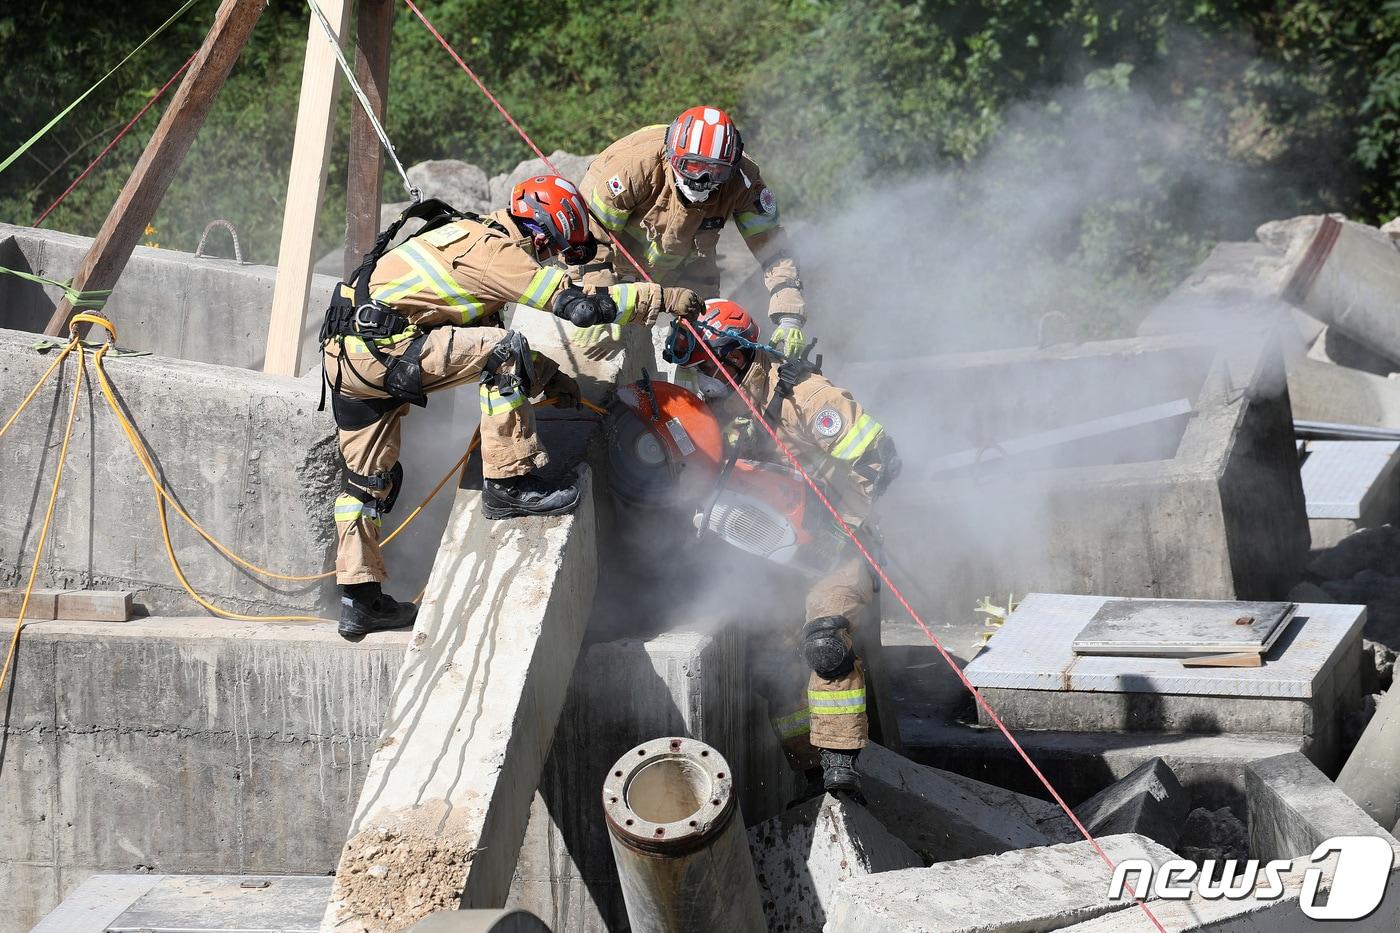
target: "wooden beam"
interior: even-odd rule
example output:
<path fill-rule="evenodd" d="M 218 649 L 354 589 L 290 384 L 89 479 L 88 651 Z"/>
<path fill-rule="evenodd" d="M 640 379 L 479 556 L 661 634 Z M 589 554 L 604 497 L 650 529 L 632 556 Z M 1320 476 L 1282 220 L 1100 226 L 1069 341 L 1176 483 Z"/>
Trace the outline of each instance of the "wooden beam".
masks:
<path fill-rule="evenodd" d="M 316 220 L 325 185 L 340 75 L 334 50 L 315 14 L 311 14 L 296 128 L 264 364 L 266 373 L 291 376 L 298 375 L 301 338 L 314 260 Z M 320 5 L 336 37 L 344 37 L 352 0 L 334 0 Z"/>
<path fill-rule="evenodd" d="M 367 116 L 357 102 L 353 112 L 347 176 L 347 202 L 344 274 L 347 278 L 358 266 L 379 233 L 384 152 Z M 381 125 L 387 108 L 391 30 L 396 3 L 392 0 L 360 0 L 357 13 L 357 49 L 355 63 L 356 76 Z"/>
<path fill-rule="evenodd" d="M 73 280 L 78 291 L 103 290 L 114 287 L 134 249 L 158 207 L 265 6 L 263 0 L 222 0 L 209 33 L 162 117 L 152 137 L 115 202 Z M 58 305 L 44 332 L 51 336 L 63 335 L 74 309 L 66 299 Z"/>

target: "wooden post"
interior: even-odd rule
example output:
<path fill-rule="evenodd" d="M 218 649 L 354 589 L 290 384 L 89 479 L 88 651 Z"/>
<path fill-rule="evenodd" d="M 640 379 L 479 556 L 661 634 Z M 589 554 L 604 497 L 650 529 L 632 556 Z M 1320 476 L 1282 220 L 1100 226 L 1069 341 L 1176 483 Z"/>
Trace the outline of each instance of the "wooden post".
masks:
<path fill-rule="evenodd" d="M 353 111 L 347 178 L 347 203 L 344 274 L 347 278 L 358 266 L 364 255 L 372 246 L 380 228 L 384 150 L 362 107 L 357 105 Z M 396 5 L 394 0 L 360 0 L 357 13 L 357 32 L 356 77 L 382 125 L 387 108 L 391 30 Z"/>
<path fill-rule="evenodd" d="M 290 376 L 298 375 L 300 346 L 314 258 L 316 220 L 325 185 L 339 75 L 334 51 L 314 13 L 310 15 L 308 39 L 288 187 L 265 356 L 264 372 Z M 336 0 L 320 4 L 333 31 L 338 38 L 344 35 L 352 0 Z"/>
<path fill-rule="evenodd" d="M 160 123 L 103 224 L 74 279 L 74 288 L 80 291 L 109 289 L 115 286 L 133 250 L 151 220 L 264 8 L 264 0 L 222 0 L 208 35 L 162 117 Z M 53 337 L 64 333 L 74 309 L 66 299 L 59 303 L 44 332 Z"/>

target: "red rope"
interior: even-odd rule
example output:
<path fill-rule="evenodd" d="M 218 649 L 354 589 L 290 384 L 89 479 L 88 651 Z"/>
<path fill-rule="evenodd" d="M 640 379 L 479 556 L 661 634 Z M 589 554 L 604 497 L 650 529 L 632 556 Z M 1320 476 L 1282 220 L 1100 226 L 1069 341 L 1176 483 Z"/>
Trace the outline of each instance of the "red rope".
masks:
<path fill-rule="evenodd" d="M 952 670 L 1075 826 L 1112 872 L 1117 869 L 1113 862 L 998 716 L 879 563 L 871 554 L 764 416 L 758 407 L 705 341 L 699 331 L 689 320 L 680 319 L 755 418 L 775 443 L 880 579 L 926 636 Z M 530 137 L 419 10 L 412 0 L 405 0 L 406 4 L 424 24 L 527 144 L 556 175 L 557 170 Z M 641 265 L 622 245 L 618 237 L 609 230 L 609 236 L 616 248 L 631 262 L 646 281 L 654 281 Z M 1150 908 L 1131 888 L 1124 885 L 1159 933 L 1168 933 Z"/>
<path fill-rule="evenodd" d="M 123 128 L 103 149 L 97 156 L 38 218 L 30 226 L 39 227 L 43 222 L 59 205 L 94 169 L 187 69 L 195 58 L 196 53 L 191 55 L 171 77 L 145 104 Z"/>

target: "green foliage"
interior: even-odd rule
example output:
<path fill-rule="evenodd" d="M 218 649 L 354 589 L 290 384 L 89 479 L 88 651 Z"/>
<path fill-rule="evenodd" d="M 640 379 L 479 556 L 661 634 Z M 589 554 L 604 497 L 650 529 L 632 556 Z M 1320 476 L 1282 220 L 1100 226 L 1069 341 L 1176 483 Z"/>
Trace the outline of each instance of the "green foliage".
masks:
<path fill-rule="evenodd" d="M 594 151 L 637 126 L 666 121 L 683 107 L 706 101 L 731 110 L 793 219 L 817 220 L 860 200 L 864 191 L 935 171 L 968 178 L 964 200 L 990 230 L 1015 222 L 1014 209 L 983 189 L 988 152 L 1024 175 L 1077 159 L 1086 133 L 1099 132 L 1126 154 L 1100 194 L 1083 203 L 1050 258 L 1074 266 L 1089 285 L 1072 297 L 1083 334 L 1111 333 L 1128 325 L 1123 296 L 1159 296 L 1220 238 L 1242 237 L 1269 215 L 1334 209 L 1376 223 L 1400 211 L 1400 0 L 766 0 L 546 2 L 542 0 L 435 0 L 421 7 L 546 150 Z M 233 221 L 256 261 L 275 260 L 308 21 L 303 2 L 272 0 L 155 219 L 162 246 L 191 250 L 204 224 L 219 216 Z M 132 0 L 114 17 L 71 0 L 7 4 L 1 14 L 0 139 L 22 141 L 170 15 L 174 0 Z M 409 10 L 399 7 L 395 24 L 388 126 L 405 162 L 459 157 L 499 173 L 530 154 Z M 0 178 L 0 219 L 27 224 L 51 201 L 197 46 L 213 15 L 216 0 L 203 0 Z M 157 123 L 157 107 L 48 221 L 49 227 L 94 234 Z M 344 140 L 336 145 L 318 232 L 322 249 L 333 248 L 343 227 Z M 1066 117 L 1065 89 L 1088 96 L 1097 125 Z M 1206 179 L 1231 178 L 1230 204 Z M 349 94 L 340 99 L 340 127 L 348 126 Z"/>

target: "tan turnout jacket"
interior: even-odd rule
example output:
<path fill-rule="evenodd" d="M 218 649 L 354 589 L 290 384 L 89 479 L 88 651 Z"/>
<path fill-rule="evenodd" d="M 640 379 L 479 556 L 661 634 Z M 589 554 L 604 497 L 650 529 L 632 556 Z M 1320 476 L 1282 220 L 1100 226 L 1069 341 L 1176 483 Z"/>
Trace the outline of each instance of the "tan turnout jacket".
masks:
<path fill-rule="evenodd" d="M 758 165 L 746 155 L 728 181 L 705 201 L 691 204 L 678 191 L 666 155 L 664 125 L 645 127 L 611 144 L 591 163 L 580 186 L 593 215 L 596 235 L 602 244 L 597 261 L 611 264 L 611 272 L 589 273 L 585 282 L 602 284 L 636 275 L 629 260 L 609 248 L 605 230 L 619 235 L 626 248 L 659 283 L 689 286 L 705 298 L 719 297 L 719 275 L 716 259 L 721 230 L 731 218 L 760 265 L 770 294 L 784 288 L 796 288 L 800 299 L 801 284 L 797 264 L 789 252 L 786 234 L 780 225 L 776 197 L 763 181 Z"/>

